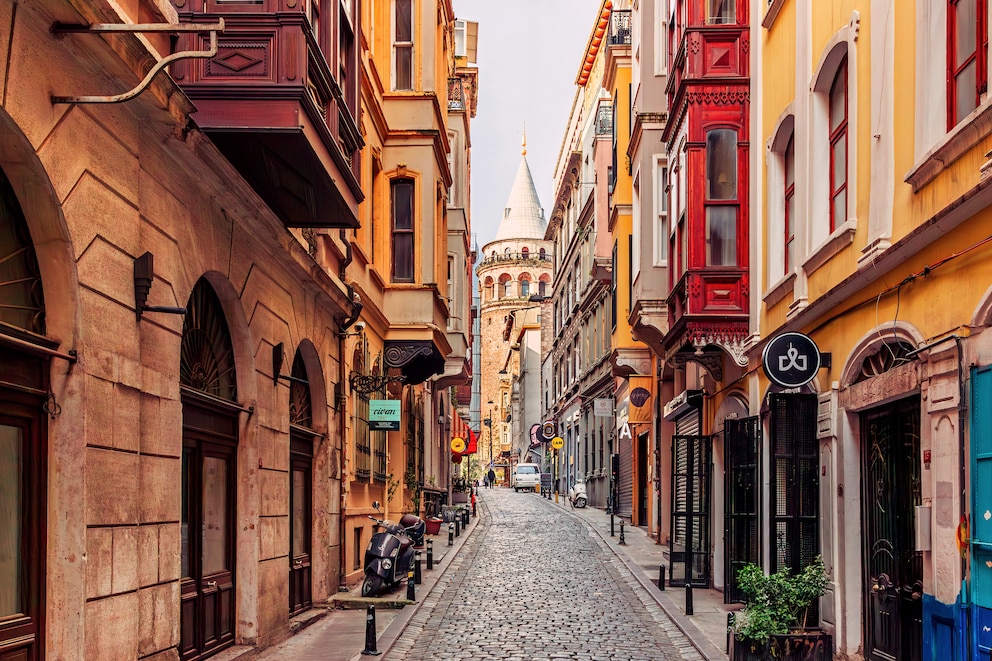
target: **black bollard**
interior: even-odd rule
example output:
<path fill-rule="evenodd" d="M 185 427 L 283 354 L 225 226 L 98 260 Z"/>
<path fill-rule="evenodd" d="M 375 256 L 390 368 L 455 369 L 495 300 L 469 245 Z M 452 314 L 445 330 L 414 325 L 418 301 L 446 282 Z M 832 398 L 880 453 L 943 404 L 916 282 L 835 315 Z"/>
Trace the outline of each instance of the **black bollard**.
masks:
<path fill-rule="evenodd" d="M 455 528 L 455 524 L 453 523 L 449 523 L 448 530 L 448 546 L 453 546 Z"/>
<path fill-rule="evenodd" d="M 475 502 L 473 500 L 472 507 L 472 516 L 475 517 L 477 516 L 477 507 Z"/>
<path fill-rule="evenodd" d="M 463 528 L 467 528 L 469 524 L 470 520 L 470 514 L 468 509 L 466 508 L 463 512 L 463 520 L 462 522 Z"/>
<path fill-rule="evenodd" d="M 694 614 L 693 609 L 693 603 L 692 586 L 691 582 L 687 582 L 685 588 L 686 588 L 685 595 L 685 615 L 690 616 Z"/>
<path fill-rule="evenodd" d="M 365 649 L 360 653 L 363 655 L 371 655 L 375 656 L 381 654 L 376 648 L 376 629 L 375 606 L 370 604 L 367 608 L 366 627 Z"/>
<path fill-rule="evenodd" d="M 461 533 L 461 518 L 459 514 L 457 514 L 454 522 L 455 528 L 455 537 L 459 537 Z"/>
<path fill-rule="evenodd" d="M 416 549 L 415 554 L 415 559 L 414 574 L 415 582 L 418 586 L 422 583 L 421 556 L 421 551 Z"/>
<path fill-rule="evenodd" d="M 619 540 L 618 542 L 621 546 L 626 544 L 625 540 L 624 527 L 624 519 L 620 517 L 620 527 Z"/>
<path fill-rule="evenodd" d="M 728 612 L 727 617 L 727 650 L 728 656 L 731 652 L 731 641 L 734 635 L 733 630 L 735 614 L 732 612 Z"/>
<path fill-rule="evenodd" d="M 612 513 L 610 513 L 610 536 L 613 537 L 615 536 L 614 519 L 614 517 Z"/>
<path fill-rule="evenodd" d="M 433 540 L 427 540 L 427 553 L 426 557 L 427 567 L 428 570 L 433 570 L 434 561 L 433 560 Z"/>
<path fill-rule="evenodd" d="M 415 573 L 412 568 L 408 570 L 407 593 L 407 600 L 411 601 L 415 601 Z"/>
<path fill-rule="evenodd" d="M 660 591 L 665 591 L 665 566 L 660 564 L 659 569 L 658 587 Z"/>

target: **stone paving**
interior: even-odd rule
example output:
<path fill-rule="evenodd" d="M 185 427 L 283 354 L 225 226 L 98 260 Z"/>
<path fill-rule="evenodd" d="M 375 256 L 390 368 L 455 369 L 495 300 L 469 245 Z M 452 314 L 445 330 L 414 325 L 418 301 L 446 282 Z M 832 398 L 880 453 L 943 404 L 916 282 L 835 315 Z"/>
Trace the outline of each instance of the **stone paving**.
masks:
<path fill-rule="evenodd" d="M 388 648 L 387 659 L 503 659 L 512 660 L 567 659 L 694 660 L 704 658 L 588 523 L 578 517 L 564 516 L 560 508 L 535 494 L 515 493 L 508 489 L 482 490 L 480 522 L 394 643 Z"/>

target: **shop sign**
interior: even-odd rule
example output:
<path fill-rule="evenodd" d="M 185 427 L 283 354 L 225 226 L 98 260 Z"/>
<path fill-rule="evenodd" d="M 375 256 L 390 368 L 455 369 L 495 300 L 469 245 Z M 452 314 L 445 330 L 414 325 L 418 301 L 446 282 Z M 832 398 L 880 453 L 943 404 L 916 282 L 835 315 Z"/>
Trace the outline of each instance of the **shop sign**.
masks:
<path fill-rule="evenodd" d="M 821 366 L 821 355 L 818 347 L 810 337 L 798 332 L 785 332 L 771 339 L 765 347 L 762 354 L 762 363 L 765 373 L 769 380 L 783 388 L 797 388 L 809 383 L 816 375 Z"/>
<path fill-rule="evenodd" d="M 613 400 L 610 398 L 596 398 L 594 401 L 594 417 L 602 417 L 609 418 L 613 416 Z"/>
<path fill-rule="evenodd" d="M 372 431 L 400 431 L 400 400 L 373 400 L 369 401 L 369 429 Z"/>

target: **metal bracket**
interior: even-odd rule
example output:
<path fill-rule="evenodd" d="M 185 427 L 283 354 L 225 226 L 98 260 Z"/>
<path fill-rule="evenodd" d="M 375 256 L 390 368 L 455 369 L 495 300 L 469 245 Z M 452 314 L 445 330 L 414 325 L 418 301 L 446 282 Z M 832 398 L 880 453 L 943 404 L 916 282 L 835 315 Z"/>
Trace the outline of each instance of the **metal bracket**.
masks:
<path fill-rule="evenodd" d="M 183 59 L 198 58 L 211 58 L 218 53 L 218 32 L 224 31 L 225 25 L 222 17 L 216 24 L 71 24 L 55 22 L 51 29 L 55 34 L 70 33 L 118 33 L 185 32 L 210 32 L 210 49 L 205 51 L 186 51 L 174 53 L 159 60 L 146 75 L 138 86 L 127 92 L 116 95 L 65 96 L 51 95 L 52 104 L 95 103 L 120 103 L 134 98 L 146 89 L 156 74 L 172 63 Z"/>
<path fill-rule="evenodd" d="M 154 259 L 152 253 L 146 252 L 134 260 L 134 282 L 136 319 L 140 322 L 143 312 L 154 312 L 185 315 L 187 311 L 185 307 L 155 306 L 146 305 L 148 297 L 154 277 Z"/>
<path fill-rule="evenodd" d="M 365 375 L 353 373 L 349 380 L 351 388 L 362 396 L 367 396 L 372 393 L 382 391 L 389 382 L 398 382 L 402 383 L 406 381 L 406 375 L 389 376 L 381 375 Z"/>

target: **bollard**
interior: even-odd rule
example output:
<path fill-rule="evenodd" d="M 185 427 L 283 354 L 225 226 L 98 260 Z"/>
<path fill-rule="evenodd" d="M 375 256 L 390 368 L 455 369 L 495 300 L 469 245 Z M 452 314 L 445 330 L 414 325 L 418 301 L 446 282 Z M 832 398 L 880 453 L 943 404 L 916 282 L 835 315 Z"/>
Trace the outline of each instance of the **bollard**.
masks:
<path fill-rule="evenodd" d="M 426 557 L 427 567 L 428 570 L 433 570 L 434 561 L 433 554 L 433 540 L 427 540 L 427 553 Z"/>
<path fill-rule="evenodd" d="M 686 588 L 685 601 L 685 615 L 690 616 L 694 614 L 693 609 L 693 603 L 692 586 L 691 582 L 687 582 L 685 588 Z"/>
<path fill-rule="evenodd" d="M 665 566 L 660 564 L 659 569 L 658 587 L 660 591 L 665 591 Z"/>
<path fill-rule="evenodd" d="M 415 573 L 412 567 L 408 570 L 407 593 L 407 600 L 412 601 L 416 601 L 415 594 Z"/>
<path fill-rule="evenodd" d="M 615 536 L 614 517 L 612 513 L 610 513 L 610 536 L 613 537 Z"/>
<path fill-rule="evenodd" d="M 379 655 L 380 653 L 376 648 L 376 629 L 375 606 L 370 604 L 367 608 L 365 649 L 360 653 L 363 655 Z"/>
<path fill-rule="evenodd" d="M 454 539 L 454 532 L 455 523 L 451 522 L 448 527 L 448 546 L 452 546 Z"/>
<path fill-rule="evenodd" d="M 467 528 L 469 524 L 470 520 L 469 512 L 467 508 L 462 512 L 462 524 L 463 528 Z"/>
<path fill-rule="evenodd" d="M 473 499 L 472 508 L 472 516 L 475 517 L 477 516 L 477 510 L 475 501 Z"/>
<path fill-rule="evenodd" d="M 735 615 L 732 611 L 727 614 L 727 650 L 728 656 L 731 652 L 731 642 L 734 636 L 733 628 L 734 624 Z"/>
<path fill-rule="evenodd" d="M 456 517 L 454 521 L 455 531 L 455 537 L 459 537 L 461 533 L 461 519 L 460 515 L 456 514 Z"/>
<path fill-rule="evenodd" d="M 418 586 L 422 583 L 421 556 L 421 551 L 416 549 L 415 554 L 415 559 L 414 574 L 415 582 Z"/>
<path fill-rule="evenodd" d="M 624 519 L 620 517 L 620 528 L 619 539 L 618 544 L 625 545 L 624 523 Z"/>

